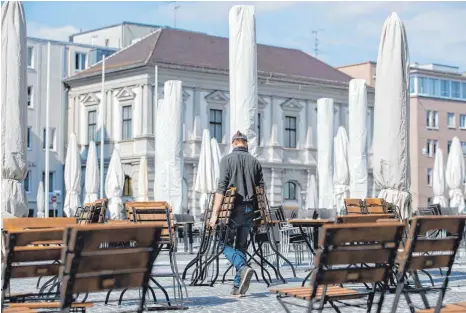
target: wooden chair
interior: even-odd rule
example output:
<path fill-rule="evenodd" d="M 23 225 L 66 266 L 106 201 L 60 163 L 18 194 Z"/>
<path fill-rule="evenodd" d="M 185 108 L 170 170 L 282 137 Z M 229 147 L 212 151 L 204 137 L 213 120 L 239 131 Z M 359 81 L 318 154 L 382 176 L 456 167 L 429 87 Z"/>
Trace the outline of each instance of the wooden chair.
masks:
<path fill-rule="evenodd" d="M 365 212 L 368 214 L 386 214 L 388 213 L 388 209 L 387 204 L 385 200 L 381 198 L 366 198 L 364 201 Z"/>
<path fill-rule="evenodd" d="M 38 302 L 38 297 L 56 301 L 58 297 L 58 292 L 45 292 L 44 286 L 39 294 L 26 293 L 6 296 L 6 292 L 12 278 L 27 278 L 47 276 L 58 276 L 61 265 L 55 261 L 60 260 L 63 248 L 63 244 L 55 244 L 56 241 L 62 243 L 64 228 L 61 228 L 51 228 L 27 230 L 19 230 L 11 229 L 5 233 L 6 241 L 6 260 L 4 266 L 4 276 L 2 290 L 2 303 L 6 303 L 3 300 L 9 300 L 9 304 L 8 308 L 12 310 L 21 308 L 38 309 L 57 309 L 61 306 L 59 302 Z M 73 308 L 81 310 L 92 306 L 92 303 L 72 303 Z M 23 302 L 27 300 L 35 300 L 36 302 Z"/>
<path fill-rule="evenodd" d="M 291 304 L 284 301 L 284 297 L 292 297 L 310 301 L 309 312 L 313 311 L 317 302 L 319 313 L 323 309 L 325 304 L 329 304 L 339 313 L 336 301 L 342 303 L 341 300 L 367 298 L 367 313 L 371 310 L 374 300 L 377 283 L 382 286 L 377 308 L 377 312 L 381 312 L 385 291 L 388 285 L 388 281 L 394 265 L 398 246 L 402 238 L 403 224 L 398 222 L 388 223 L 344 224 L 332 224 L 323 226 L 319 240 L 319 250 L 315 259 L 315 267 L 312 272 L 310 286 L 270 290 L 277 294 L 277 299 L 284 309 L 288 312 L 287 304 Z M 372 288 L 368 291 L 359 291 L 345 288 L 339 285 L 347 283 L 372 283 Z M 348 268 L 349 264 L 353 267 Z"/>
<path fill-rule="evenodd" d="M 176 258 L 176 253 L 177 245 L 176 234 L 174 226 L 174 220 L 171 207 L 167 202 L 160 202 L 154 201 L 152 202 L 126 202 L 125 207 L 126 215 L 127 219 L 134 223 L 155 223 L 161 228 L 160 247 L 163 251 L 167 251 L 169 255 L 171 269 L 171 273 L 161 274 L 157 274 L 151 275 L 149 279 L 157 285 L 165 295 L 168 305 L 171 306 L 170 299 L 165 289 L 157 282 L 156 277 L 171 277 L 174 279 L 173 284 L 175 300 L 177 297 L 177 292 L 182 303 L 183 300 L 183 294 L 182 289 L 184 289 L 187 298 L 187 289 L 179 273 Z M 124 291 L 120 297 L 120 303 L 124 293 Z"/>
<path fill-rule="evenodd" d="M 139 304 L 138 313 L 143 311 L 152 268 L 160 250 L 159 248 L 161 229 L 157 223 L 141 224 L 97 225 L 82 225 L 66 228 L 65 235 L 67 248 L 62 255 L 64 263 L 61 271 L 60 278 L 63 283 L 60 298 L 60 312 L 68 312 L 72 306 L 73 294 L 84 292 L 96 292 L 110 289 L 131 288 L 142 288 L 142 297 Z M 102 248 L 102 243 L 110 241 L 135 242 L 133 246 L 122 248 Z"/>
<path fill-rule="evenodd" d="M 397 277 L 397 286 L 396 293 L 391 312 L 396 312 L 401 294 L 403 293 L 412 312 L 427 313 L 458 312 L 450 309 L 455 307 L 453 305 L 442 307 L 442 303 L 448 286 L 449 278 L 456 254 L 464 232 L 466 216 L 417 216 L 411 219 L 409 231 L 406 242 L 404 244 L 404 250 L 398 258 L 399 265 Z M 417 271 L 436 268 L 447 268 L 441 286 L 433 287 L 423 287 L 418 277 Z M 425 309 L 415 310 L 409 295 L 411 292 L 420 293 Z M 438 290 L 439 294 L 435 306 L 432 308 L 426 296 L 426 292 Z M 436 231 L 440 232 L 445 231 L 447 236 L 434 238 L 428 236 L 428 234 Z M 411 274 L 415 284 L 414 288 L 407 283 L 407 274 Z"/>
<path fill-rule="evenodd" d="M 77 212 L 76 216 L 78 219 L 78 224 L 88 224 L 101 223 L 105 223 L 106 218 L 105 218 L 108 205 L 108 199 L 99 199 L 94 202 L 84 204 L 82 208 Z"/>
<path fill-rule="evenodd" d="M 344 199 L 345 208 L 346 210 L 346 214 L 361 214 L 365 213 L 363 200 L 359 199 Z"/>

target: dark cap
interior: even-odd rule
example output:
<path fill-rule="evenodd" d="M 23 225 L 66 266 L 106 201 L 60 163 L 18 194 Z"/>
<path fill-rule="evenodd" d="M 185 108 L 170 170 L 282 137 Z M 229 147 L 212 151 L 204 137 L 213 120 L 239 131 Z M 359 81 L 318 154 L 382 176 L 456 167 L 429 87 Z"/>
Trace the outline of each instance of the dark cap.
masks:
<path fill-rule="evenodd" d="M 248 141 L 247 136 L 239 131 L 238 131 L 233 135 L 232 140 L 232 142 L 236 140 L 243 140 L 247 142 Z"/>

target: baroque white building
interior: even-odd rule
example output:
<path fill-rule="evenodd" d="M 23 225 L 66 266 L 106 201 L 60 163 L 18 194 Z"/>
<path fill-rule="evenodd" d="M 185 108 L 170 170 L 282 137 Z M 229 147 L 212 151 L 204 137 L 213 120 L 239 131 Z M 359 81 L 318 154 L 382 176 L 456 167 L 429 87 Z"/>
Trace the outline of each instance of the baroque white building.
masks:
<path fill-rule="evenodd" d="M 48 198 L 50 211 L 52 210 L 51 197 L 55 194 L 57 201 L 57 207 L 56 212 L 50 212 L 50 216 L 61 215 L 65 193 L 63 173 L 66 154 L 66 136 L 67 104 L 68 96 L 63 84 L 63 79 L 73 75 L 85 69 L 101 60 L 103 55 L 111 55 L 116 49 L 67 42 L 53 41 L 29 37 L 27 41 L 28 90 L 27 117 L 28 122 L 27 143 L 28 174 L 24 182 L 31 217 L 36 215 L 36 201 L 39 182 L 45 180 L 45 136 L 48 56 L 48 42 L 51 42 L 50 65 L 50 95 L 49 118 L 50 133 L 49 194 Z"/>
<path fill-rule="evenodd" d="M 183 84 L 184 126 L 183 140 L 184 148 L 184 209 L 187 210 L 197 206 L 198 195 L 192 190 L 196 173 L 201 144 L 202 131 L 207 128 L 218 140 L 224 155 L 228 153 L 231 135 L 229 128 L 229 114 L 228 39 L 195 32 L 166 28 L 161 28 L 106 59 L 105 89 L 106 105 L 104 109 L 106 138 L 105 145 L 105 168 L 108 164 L 114 144 L 119 142 L 122 162 L 126 174 L 124 197 L 137 196 L 137 174 L 140 157 L 147 156 L 149 171 L 149 186 L 153 187 L 154 167 L 154 124 L 156 111 L 155 92 L 155 67 L 158 66 L 158 99 L 163 98 L 163 83 L 168 80 L 181 80 Z M 328 97 L 334 99 L 334 134 L 339 126 L 348 127 L 348 84 L 351 77 L 299 50 L 258 45 L 258 67 L 259 101 L 258 125 L 260 138 L 259 159 L 263 166 L 268 198 L 272 205 L 283 204 L 290 207 L 303 206 L 308 175 L 316 174 L 317 142 L 319 138 L 316 132 L 317 120 L 316 103 L 319 98 Z M 89 141 L 98 138 L 98 118 L 101 98 L 101 64 L 99 63 L 65 80 L 68 90 L 68 133 L 75 132 L 82 151 L 83 161 L 85 165 Z M 374 90 L 368 87 L 368 127 L 370 128 L 368 142 L 371 147 Z M 371 170 L 369 177 L 369 194 L 373 193 Z"/>

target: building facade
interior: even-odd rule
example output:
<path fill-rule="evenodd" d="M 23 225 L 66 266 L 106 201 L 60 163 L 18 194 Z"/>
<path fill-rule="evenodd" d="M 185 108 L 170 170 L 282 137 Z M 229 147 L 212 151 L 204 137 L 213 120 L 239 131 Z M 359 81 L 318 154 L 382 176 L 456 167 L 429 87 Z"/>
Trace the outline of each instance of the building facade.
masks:
<path fill-rule="evenodd" d="M 158 69 L 158 99 L 163 98 L 163 83 L 169 80 L 181 80 L 183 85 L 184 127 L 183 134 L 184 156 L 184 210 L 190 210 L 198 205 L 198 195 L 193 190 L 200 150 L 203 129 L 208 129 L 217 139 L 224 156 L 228 152 L 230 143 L 229 114 L 228 39 L 192 32 L 169 29 L 160 29 L 106 59 L 105 89 L 106 105 L 103 111 L 105 118 L 105 167 L 107 167 L 114 143 L 118 143 L 125 174 L 124 198 L 139 195 L 136 189 L 140 156 L 148 159 L 150 196 L 152 192 L 154 173 L 154 117 L 156 113 L 155 65 Z M 281 204 L 291 207 L 304 206 L 308 177 L 316 173 L 318 135 L 316 131 L 317 120 L 316 103 L 319 98 L 328 97 L 334 99 L 334 132 L 335 136 L 339 126 L 348 127 L 348 84 L 350 77 L 302 52 L 297 50 L 258 45 L 258 72 L 259 94 L 258 108 L 259 158 L 263 166 L 269 201 L 274 205 Z M 101 89 L 101 63 L 64 81 L 69 86 L 68 117 L 68 132 L 76 132 L 82 150 L 83 164 L 85 164 L 89 142 L 97 138 L 95 118 L 100 113 Z M 373 113 L 372 108 L 374 95 L 372 88 L 368 88 L 368 127 L 372 128 Z M 371 180 L 369 194 L 373 193 Z M 100 151 L 100 142 L 96 144 Z"/>
<path fill-rule="evenodd" d="M 411 178 L 411 191 L 413 195 L 413 207 L 425 207 L 433 200 L 432 175 L 436 149 L 440 148 L 443 152 L 445 165 L 447 159 L 452 139 L 456 135 L 462 143 L 463 151 L 466 158 L 466 74 L 461 74 L 458 67 L 435 64 L 420 65 L 415 63 L 411 65 L 410 74 L 410 138 Z M 359 63 L 338 68 L 343 72 L 356 78 L 370 79 L 368 83 L 375 87 L 376 72 L 376 62 Z M 444 195 L 449 197 L 448 192 Z"/>
<path fill-rule="evenodd" d="M 103 55 L 110 55 L 116 49 L 103 49 L 93 46 L 54 41 L 50 41 L 51 45 L 50 54 L 50 89 L 49 122 L 50 129 L 49 164 L 49 202 L 50 216 L 61 215 L 65 193 L 63 171 L 66 154 L 67 129 L 66 124 L 67 116 L 66 103 L 68 99 L 67 92 L 62 82 L 64 78 L 71 76 L 88 67 L 101 59 Z M 40 181 L 45 181 L 45 131 L 47 90 L 48 40 L 36 38 L 28 38 L 27 42 L 28 50 L 28 90 L 27 117 L 28 121 L 27 144 L 28 174 L 24 182 L 30 210 L 29 216 L 36 216 L 36 203 L 38 186 Z M 51 196 L 56 195 L 57 205 L 56 211 L 52 211 Z"/>

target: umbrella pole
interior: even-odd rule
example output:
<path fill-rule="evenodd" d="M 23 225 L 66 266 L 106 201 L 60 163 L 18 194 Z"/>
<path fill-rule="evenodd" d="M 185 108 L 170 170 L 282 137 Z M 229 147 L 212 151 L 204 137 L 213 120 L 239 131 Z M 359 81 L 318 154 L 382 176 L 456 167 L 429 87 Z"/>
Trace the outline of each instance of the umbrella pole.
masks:
<path fill-rule="evenodd" d="M 154 73 L 154 107 L 153 105 L 154 113 L 153 124 L 154 144 L 154 193 L 154 199 L 156 202 L 156 193 L 155 189 L 156 181 L 156 165 L 157 167 L 156 160 L 156 154 L 155 150 L 156 144 L 155 146 L 156 136 L 156 125 L 158 106 L 158 66 L 155 66 Z"/>
<path fill-rule="evenodd" d="M 106 102 L 105 87 L 105 57 L 103 57 L 102 60 L 102 73 L 101 96 L 101 110 L 100 115 L 101 123 L 101 135 L 100 164 L 100 198 L 103 199 L 104 197 L 104 134 L 105 136 L 104 129 L 104 111 Z"/>
<path fill-rule="evenodd" d="M 49 217 L 49 175 L 50 171 L 49 164 L 49 147 L 50 143 L 49 126 L 49 116 L 50 94 L 50 83 L 51 61 L 51 42 L 49 41 L 47 45 L 47 69 L 46 92 L 46 117 L 45 140 L 45 169 L 44 180 L 45 186 L 44 190 L 45 196 L 44 195 L 45 205 L 45 217 Z"/>

